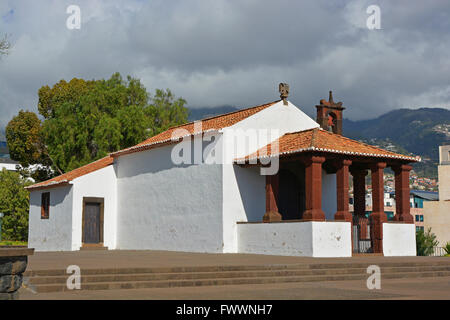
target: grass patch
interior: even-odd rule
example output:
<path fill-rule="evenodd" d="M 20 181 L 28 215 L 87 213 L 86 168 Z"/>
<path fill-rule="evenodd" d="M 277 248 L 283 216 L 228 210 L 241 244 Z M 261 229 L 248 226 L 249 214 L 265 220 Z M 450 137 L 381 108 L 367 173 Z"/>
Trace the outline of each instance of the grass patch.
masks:
<path fill-rule="evenodd" d="M 0 246 L 27 246 L 27 242 L 21 241 L 12 241 L 6 240 L 4 241 L 0 241 Z"/>

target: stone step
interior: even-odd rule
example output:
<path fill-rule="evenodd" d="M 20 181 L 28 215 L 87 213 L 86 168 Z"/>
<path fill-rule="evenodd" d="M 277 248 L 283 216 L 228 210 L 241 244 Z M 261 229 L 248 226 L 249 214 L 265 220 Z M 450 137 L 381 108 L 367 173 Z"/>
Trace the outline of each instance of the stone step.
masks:
<path fill-rule="evenodd" d="M 334 275 L 320 275 L 298 276 L 260 277 L 232 278 L 219 278 L 180 280 L 165 280 L 143 281 L 128 281 L 104 282 L 82 283 L 81 290 L 106 290 L 127 289 L 150 288 L 188 287 L 203 286 L 235 285 L 246 284 L 263 284 L 274 283 L 297 282 L 339 281 L 340 280 L 367 280 L 368 274 L 336 274 Z M 427 271 L 425 272 L 405 272 L 383 273 L 381 279 L 412 278 L 439 277 L 445 277 L 450 276 L 450 271 Z M 72 291 L 67 288 L 65 284 L 39 284 L 30 286 L 35 292 L 51 292 Z"/>
<path fill-rule="evenodd" d="M 196 272 L 212 272 L 235 271 L 282 270 L 305 270 L 312 269 L 316 270 L 321 269 L 348 268 L 367 268 L 370 263 L 322 263 L 318 264 L 284 264 L 262 265 L 239 265 L 205 266 L 179 267 L 155 268 L 109 268 L 87 269 L 82 269 L 82 275 L 116 274 L 171 273 Z M 374 263 L 382 268 L 385 267 L 409 267 L 432 266 L 443 266 L 450 265 L 450 258 L 449 261 L 423 262 L 392 262 Z M 29 270 L 24 273 L 24 277 L 45 276 L 67 276 L 66 270 L 62 269 L 55 269 L 51 270 Z"/>
<path fill-rule="evenodd" d="M 354 274 L 367 274 L 367 268 L 336 268 L 332 269 L 293 269 L 275 270 L 253 271 L 234 271 L 212 272 L 195 272 L 173 273 L 139 273 L 107 274 L 85 275 L 82 273 L 81 283 L 103 282 L 138 281 L 169 280 L 185 280 L 196 279 L 239 278 L 262 277 L 298 276 L 317 275 Z M 442 266 L 399 267 L 385 267 L 381 268 L 382 273 L 416 272 L 435 271 L 450 271 L 450 265 Z M 67 274 L 63 276 L 36 276 L 28 278 L 28 283 L 33 284 L 65 284 L 69 276 Z"/>

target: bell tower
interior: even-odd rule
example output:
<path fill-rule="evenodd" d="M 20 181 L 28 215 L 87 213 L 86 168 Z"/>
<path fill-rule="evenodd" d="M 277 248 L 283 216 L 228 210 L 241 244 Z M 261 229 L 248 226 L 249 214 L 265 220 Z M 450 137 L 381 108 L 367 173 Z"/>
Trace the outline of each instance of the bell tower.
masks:
<path fill-rule="evenodd" d="M 329 91 L 329 100 L 321 99 L 319 105 L 316 105 L 317 111 L 317 116 L 316 121 L 322 129 L 329 131 L 336 134 L 342 135 L 342 115 L 345 108 L 342 106 L 342 102 L 334 103 L 333 98 L 332 91 Z"/>

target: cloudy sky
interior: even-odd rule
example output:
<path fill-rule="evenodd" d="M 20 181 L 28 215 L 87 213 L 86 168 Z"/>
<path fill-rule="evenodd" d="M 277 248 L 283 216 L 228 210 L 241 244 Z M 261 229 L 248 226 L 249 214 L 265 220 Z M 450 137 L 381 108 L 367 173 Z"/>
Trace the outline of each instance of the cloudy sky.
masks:
<path fill-rule="evenodd" d="M 255 105 L 278 99 L 278 82 L 288 82 L 291 88 L 290 100 L 309 114 L 313 114 L 315 104 L 332 89 L 336 100 L 343 101 L 346 107 L 345 116 L 351 119 L 372 118 L 395 108 L 441 107 L 450 108 L 450 2 L 446 0 L 438 1 L 371 1 L 221 0 L 146 1 L 142 0 L 68 0 L 0 0 L 0 34 L 9 34 L 13 47 L 10 54 L 0 59 L 0 127 L 4 126 L 21 108 L 37 112 L 37 90 L 44 85 L 53 85 L 61 79 L 69 80 L 75 77 L 90 79 L 108 78 L 114 71 L 140 78 L 149 91 L 159 88 L 170 88 L 176 95 L 185 98 L 191 107 L 230 105 L 243 107 Z M 368 5 L 377 4 L 381 11 L 381 29 L 368 30 L 366 22 L 370 15 L 366 12 Z M 70 15 L 65 12 L 69 5 L 78 5 L 81 11 L 81 28 L 72 30 L 65 26 Z"/>

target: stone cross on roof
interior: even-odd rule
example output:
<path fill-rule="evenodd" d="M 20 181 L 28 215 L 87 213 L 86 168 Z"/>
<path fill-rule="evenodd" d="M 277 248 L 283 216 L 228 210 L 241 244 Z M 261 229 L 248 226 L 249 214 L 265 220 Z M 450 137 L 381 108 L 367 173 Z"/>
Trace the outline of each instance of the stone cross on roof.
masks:
<path fill-rule="evenodd" d="M 282 100 L 284 105 L 288 105 L 287 98 L 289 94 L 289 85 L 286 83 L 280 83 L 279 86 L 280 97 Z"/>

